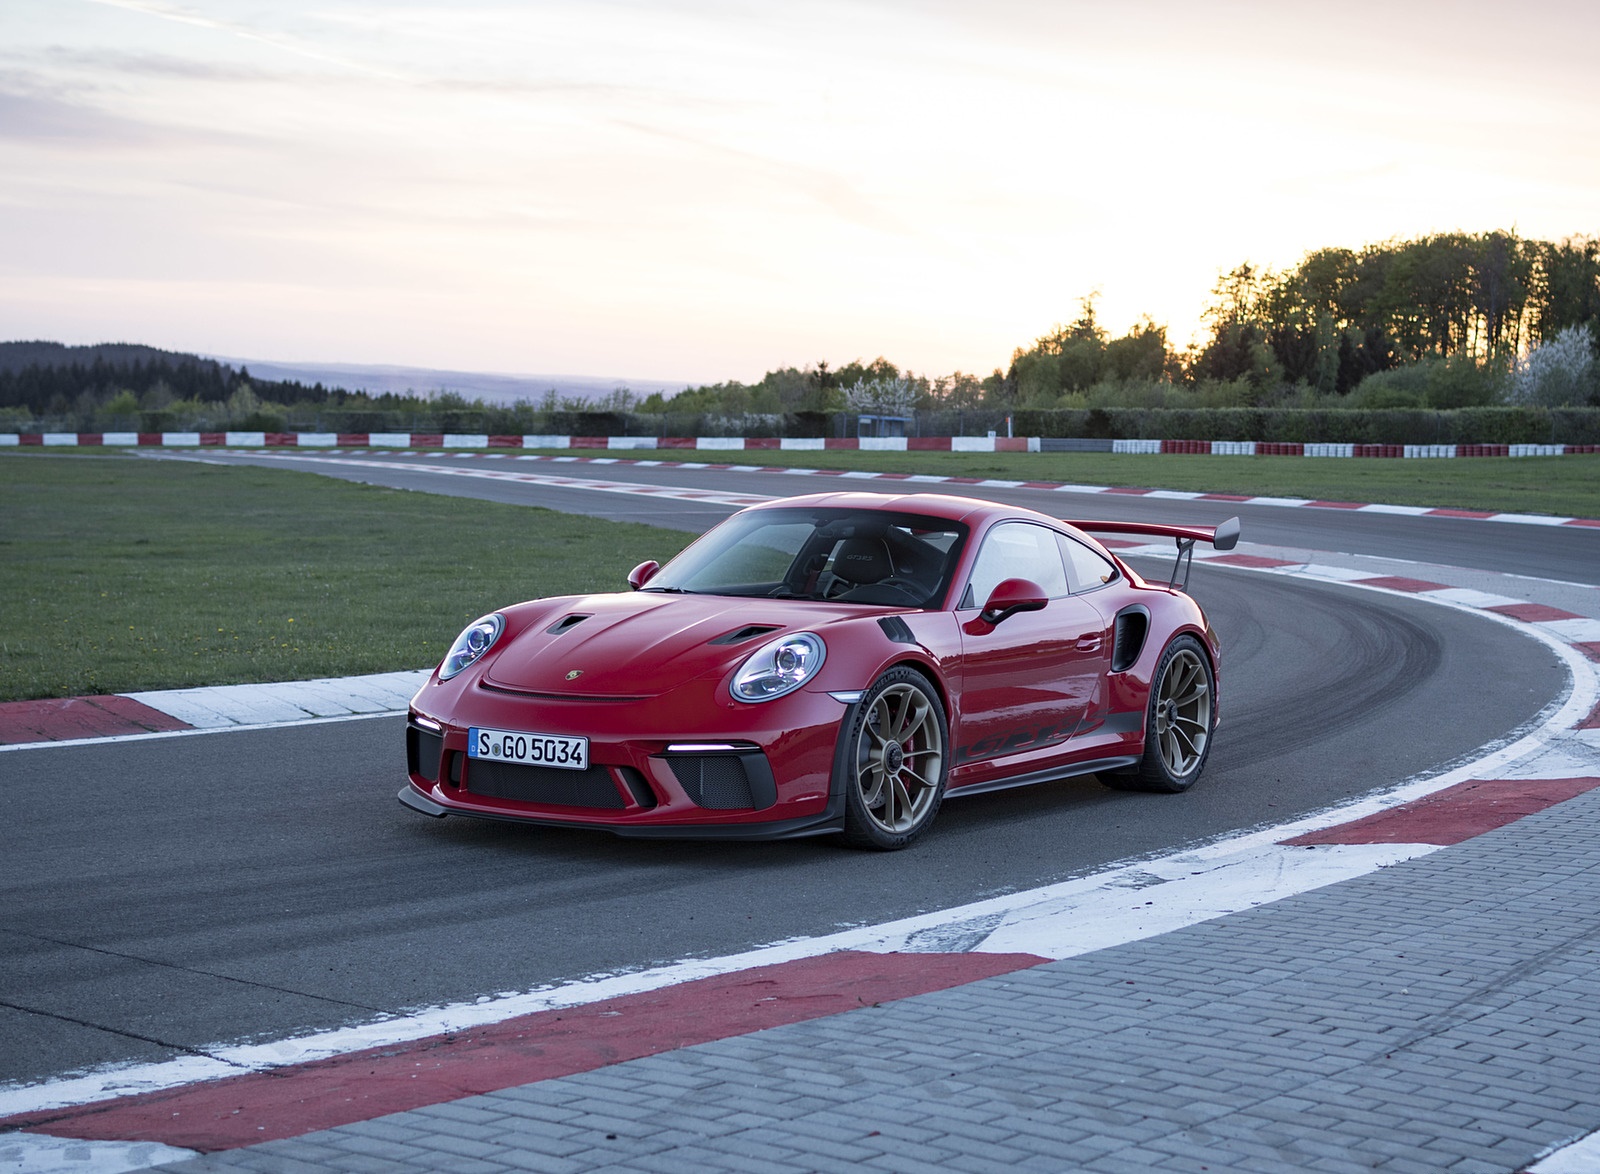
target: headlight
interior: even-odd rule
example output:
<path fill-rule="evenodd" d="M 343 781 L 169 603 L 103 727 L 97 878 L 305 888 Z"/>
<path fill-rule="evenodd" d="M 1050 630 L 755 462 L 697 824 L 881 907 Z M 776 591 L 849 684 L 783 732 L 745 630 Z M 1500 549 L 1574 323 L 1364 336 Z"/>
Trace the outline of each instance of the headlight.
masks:
<path fill-rule="evenodd" d="M 769 642 L 748 658 L 735 675 L 730 687 L 733 698 L 746 702 L 761 702 L 779 697 L 796 690 L 817 674 L 826 658 L 826 647 L 819 636 L 809 633 L 798 633 Z"/>
<path fill-rule="evenodd" d="M 465 629 L 456 639 L 439 669 L 439 679 L 444 680 L 452 678 L 482 657 L 494 645 L 504 628 L 504 617 L 497 613 L 481 618 Z"/>

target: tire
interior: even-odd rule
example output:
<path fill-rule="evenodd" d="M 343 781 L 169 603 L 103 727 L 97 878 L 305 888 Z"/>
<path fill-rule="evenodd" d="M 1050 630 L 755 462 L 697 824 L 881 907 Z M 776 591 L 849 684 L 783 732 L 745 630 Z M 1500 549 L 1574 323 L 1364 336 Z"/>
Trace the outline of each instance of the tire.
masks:
<path fill-rule="evenodd" d="M 850 846 L 884 851 L 905 848 L 930 826 L 941 804 L 948 776 L 948 727 L 942 704 L 926 677 L 913 669 L 902 667 L 885 672 L 868 690 L 847 733 L 843 757 L 845 804 L 843 842 Z"/>
<path fill-rule="evenodd" d="M 1116 789 L 1177 794 L 1188 790 L 1200 776 L 1208 758 L 1215 721 L 1215 676 L 1205 650 L 1196 638 L 1185 635 L 1173 640 L 1164 650 L 1153 678 L 1147 712 L 1144 754 L 1139 764 L 1124 773 L 1108 773 L 1100 777 L 1105 784 Z"/>

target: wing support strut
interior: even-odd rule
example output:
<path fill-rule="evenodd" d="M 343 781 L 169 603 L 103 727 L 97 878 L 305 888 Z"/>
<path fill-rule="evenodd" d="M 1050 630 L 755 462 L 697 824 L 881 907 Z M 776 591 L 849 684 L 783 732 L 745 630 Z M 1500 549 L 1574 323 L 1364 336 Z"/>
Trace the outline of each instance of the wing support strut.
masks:
<path fill-rule="evenodd" d="M 1128 521 L 1090 521 L 1066 519 L 1067 524 L 1086 532 L 1123 534 L 1153 537 L 1172 537 L 1176 544 L 1176 556 L 1169 584 L 1172 589 L 1187 592 L 1194 547 L 1197 541 L 1204 541 L 1220 551 L 1232 550 L 1237 544 L 1241 531 L 1240 520 L 1235 516 L 1215 527 L 1170 525 L 1166 524 Z"/>

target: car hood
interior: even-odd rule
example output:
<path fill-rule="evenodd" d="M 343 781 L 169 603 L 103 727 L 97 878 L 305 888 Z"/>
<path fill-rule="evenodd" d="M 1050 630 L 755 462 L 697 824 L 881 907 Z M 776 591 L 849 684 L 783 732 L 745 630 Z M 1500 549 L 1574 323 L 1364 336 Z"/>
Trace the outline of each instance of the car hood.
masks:
<path fill-rule="evenodd" d="M 900 609 L 822 603 L 642 592 L 570 598 L 530 619 L 487 664 L 482 678 L 487 685 L 521 692 L 578 697 L 644 697 L 657 695 L 691 680 L 728 672 L 768 641 L 791 631 L 818 630 L 844 621 L 877 616 Z"/>

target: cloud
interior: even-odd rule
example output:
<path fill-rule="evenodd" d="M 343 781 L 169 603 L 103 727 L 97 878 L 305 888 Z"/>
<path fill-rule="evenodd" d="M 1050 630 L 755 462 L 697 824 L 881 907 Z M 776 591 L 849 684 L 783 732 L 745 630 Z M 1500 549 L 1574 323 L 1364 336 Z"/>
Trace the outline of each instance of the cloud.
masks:
<path fill-rule="evenodd" d="M 159 19 L 206 29 L 248 41 L 260 43 L 300 57 L 391 80 L 405 80 L 404 76 L 350 56 L 332 52 L 321 46 L 284 33 L 268 32 L 245 24 L 212 18 L 174 5 L 147 0 L 90 0 L 94 3 L 138 13 Z"/>
<path fill-rule="evenodd" d="M 80 50 L 57 45 L 46 50 L 46 59 L 52 67 L 60 66 L 86 68 L 97 72 L 189 81 L 254 83 L 292 81 L 294 76 L 283 73 L 157 53 L 140 53 L 112 50 Z"/>
<path fill-rule="evenodd" d="M 89 152 L 104 150 L 181 146 L 206 147 L 248 144 L 258 141 L 253 136 L 230 130 L 174 125 L 116 114 L 94 105 L 70 100 L 45 92 L 26 92 L 33 88 L 19 83 L 19 77 L 0 75 L 0 141 Z"/>
<path fill-rule="evenodd" d="M 801 191 L 841 219 L 866 229 L 900 235 L 912 235 L 905 221 L 868 197 L 841 174 L 824 168 L 787 163 L 765 155 L 721 144 L 702 137 L 632 120 L 618 118 L 611 121 L 614 125 L 646 135 L 686 145 L 752 170 L 783 189 Z"/>
<path fill-rule="evenodd" d="M 154 141 L 157 136 L 151 126 L 109 114 L 104 111 L 51 98 L 0 91 L 0 139 L 37 143 L 70 145 L 92 148 L 141 145 Z"/>

